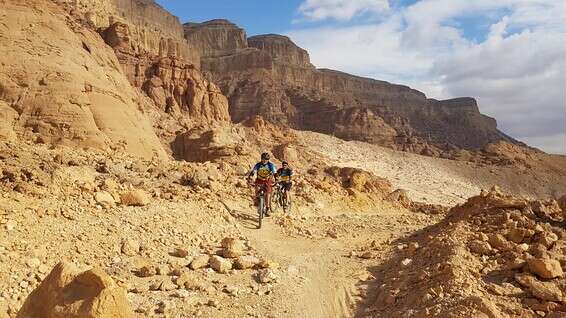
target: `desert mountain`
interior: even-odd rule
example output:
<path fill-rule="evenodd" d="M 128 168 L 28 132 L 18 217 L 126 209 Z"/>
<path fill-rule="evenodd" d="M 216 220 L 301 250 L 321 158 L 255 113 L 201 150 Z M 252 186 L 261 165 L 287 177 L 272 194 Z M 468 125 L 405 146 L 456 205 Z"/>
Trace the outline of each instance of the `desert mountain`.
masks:
<path fill-rule="evenodd" d="M 226 20 L 214 20 L 202 23 L 185 23 L 185 37 L 198 51 L 201 57 L 201 67 L 220 88 L 230 101 L 230 114 L 233 121 L 240 122 L 252 116 L 259 115 L 275 123 L 286 125 L 296 129 L 314 131 L 333 135 L 348 140 L 359 140 L 407 151 L 430 154 L 456 149 L 476 150 L 496 141 L 517 142 L 499 131 L 495 120 L 480 113 L 476 101 L 472 98 L 462 98 L 440 101 L 428 98 L 422 93 L 408 87 L 356 76 L 328 69 L 317 69 L 311 64 L 308 52 L 294 44 L 288 37 L 274 34 L 260 35 L 247 38 L 244 30 Z"/>
<path fill-rule="evenodd" d="M 495 120 L 481 115 L 473 98 L 437 101 L 407 87 L 313 67 L 307 52 L 282 35 L 264 35 L 247 38 L 244 31 L 226 20 L 184 24 L 152 0 L 0 0 L 0 318 L 121 317 L 493 317 L 564 317 L 566 313 L 566 195 L 566 157 L 550 155 L 525 147 L 497 130 Z M 253 190 L 242 177 L 263 151 L 271 152 L 275 164 L 288 159 L 296 173 L 293 180 L 291 213 L 284 213 L 277 203 L 259 231 Z"/>

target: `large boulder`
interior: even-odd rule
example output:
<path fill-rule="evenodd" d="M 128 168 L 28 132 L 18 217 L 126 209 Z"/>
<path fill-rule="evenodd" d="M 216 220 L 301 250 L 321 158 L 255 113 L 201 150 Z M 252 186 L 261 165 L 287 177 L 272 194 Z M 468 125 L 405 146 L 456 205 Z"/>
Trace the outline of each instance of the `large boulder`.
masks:
<path fill-rule="evenodd" d="M 118 287 L 110 277 L 100 269 L 93 269 L 82 272 L 70 263 L 62 262 L 57 265 L 38 287 L 31 293 L 18 313 L 16 318 L 58 318 L 65 317 L 98 318 L 128 318 L 133 317 L 126 295 L 125 289 Z"/>
<path fill-rule="evenodd" d="M 185 133 L 179 134 L 172 145 L 175 157 L 192 162 L 203 162 L 219 160 L 224 160 L 244 153 L 246 137 L 244 133 L 239 129 L 228 126 L 218 127 L 209 130 L 203 131 L 199 129 L 195 129 Z"/>

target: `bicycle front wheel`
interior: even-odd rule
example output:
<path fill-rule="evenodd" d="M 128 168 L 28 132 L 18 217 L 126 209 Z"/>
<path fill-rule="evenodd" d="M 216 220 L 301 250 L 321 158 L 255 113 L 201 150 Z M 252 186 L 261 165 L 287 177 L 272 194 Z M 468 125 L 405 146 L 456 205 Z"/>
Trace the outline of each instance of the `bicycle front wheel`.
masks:
<path fill-rule="evenodd" d="M 261 229 L 262 225 L 263 215 L 264 217 L 265 204 L 265 200 L 263 195 L 262 194 L 259 198 L 258 211 L 258 229 Z"/>

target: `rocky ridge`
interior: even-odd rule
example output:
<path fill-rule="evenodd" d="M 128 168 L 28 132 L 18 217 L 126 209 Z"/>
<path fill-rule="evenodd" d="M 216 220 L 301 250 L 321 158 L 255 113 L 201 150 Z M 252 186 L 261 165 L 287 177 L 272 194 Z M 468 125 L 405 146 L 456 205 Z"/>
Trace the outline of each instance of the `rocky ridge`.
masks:
<path fill-rule="evenodd" d="M 476 101 L 470 97 L 443 101 L 429 99 L 422 93 L 404 86 L 355 76 L 331 70 L 315 69 L 311 63 L 307 52 L 297 46 L 287 37 L 279 35 L 263 35 L 246 38 L 245 31 L 230 22 L 213 20 L 208 22 L 185 24 L 185 37 L 200 49 L 202 70 L 209 73 L 212 80 L 218 84 L 230 101 L 230 113 L 233 120 L 239 122 L 257 114 L 273 122 L 299 129 L 315 131 L 334 135 L 349 140 L 360 140 L 387 146 L 396 149 L 437 156 L 448 150 L 459 149 L 477 150 L 493 142 L 501 140 L 516 143 L 516 141 L 497 130 L 496 120 L 480 114 Z"/>

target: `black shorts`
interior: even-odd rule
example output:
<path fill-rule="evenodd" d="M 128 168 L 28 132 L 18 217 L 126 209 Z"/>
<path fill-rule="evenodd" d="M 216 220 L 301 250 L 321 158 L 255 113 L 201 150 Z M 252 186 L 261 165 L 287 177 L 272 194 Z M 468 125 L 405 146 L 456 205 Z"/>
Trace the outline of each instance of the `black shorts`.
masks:
<path fill-rule="evenodd" d="M 285 191 L 290 191 L 292 187 L 292 182 L 288 181 L 284 181 L 280 182 L 280 183 L 283 189 L 287 190 Z"/>

